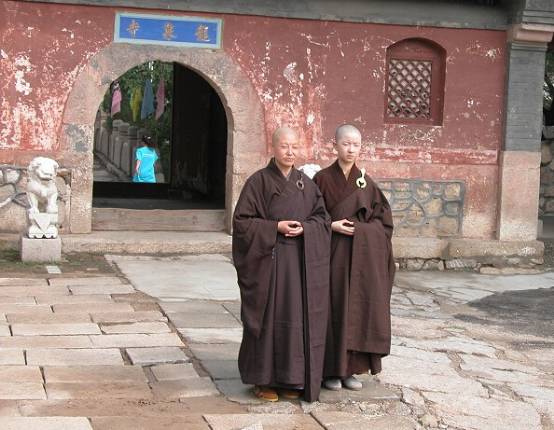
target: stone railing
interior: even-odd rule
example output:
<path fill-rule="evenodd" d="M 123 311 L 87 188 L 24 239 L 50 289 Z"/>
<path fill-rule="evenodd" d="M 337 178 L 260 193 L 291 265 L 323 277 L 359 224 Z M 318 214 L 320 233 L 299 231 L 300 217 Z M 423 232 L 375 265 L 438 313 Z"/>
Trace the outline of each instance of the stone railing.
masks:
<path fill-rule="evenodd" d="M 133 174 L 135 151 L 146 131 L 130 125 L 120 120 L 113 120 L 111 132 L 106 126 L 106 114 L 101 114 L 96 120 L 94 134 L 94 154 L 104 165 L 108 171 L 116 176 L 122 181 L 130 181 Z"/>

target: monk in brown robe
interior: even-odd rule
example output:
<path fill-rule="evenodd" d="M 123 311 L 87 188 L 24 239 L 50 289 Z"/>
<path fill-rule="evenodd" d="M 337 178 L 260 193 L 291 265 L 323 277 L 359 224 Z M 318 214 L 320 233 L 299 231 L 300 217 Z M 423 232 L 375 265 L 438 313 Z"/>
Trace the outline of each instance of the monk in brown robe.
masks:
<path fill-rule="evenodd" d="M 299 147 L 298 136 L 290 128 L 280 128 L 274 134 L 272 143 L 274 156 L 266 167 L 256 172 L 247 180 L 237 203 L 233 218 L 233 258 L 237 273 L 241 296 L 241 317 L 244 327 L 238 362 L 243 383 L 255 385 L 254 392 L 261 400 L 276 401 L 281 396 L 287 398 L 298 398 L 302 392 L 307 401 L 318 400 L 322 380 L 329 293 L 329 277 L 330 219 L 325 209 L 323 199 L 316 185 L 304 174 L 293 167 Z"/>
<path fill-rule="evenodd" d="M 361 149 L 361 134 L 353 125 L 343 125 L 337 129 L 334 146 L 339 156 L 335 163 L 317 173 L 314 178 L 324 197 L 327 209 L 332 219 L 330 309 L 324 369 L 325 387 L 334 391 L 344 387 L 355 390 L 361 390 L 363 384 L 352 375 L 370 372 L 374 374 L 381 372 L 381 358 L 389 354 L 391 338 L 390 317 L 390 298 L 395 270 L 391 241 L 393 226 L 391 210 L 387 200 L 377 185 L 355 164 Z"/>

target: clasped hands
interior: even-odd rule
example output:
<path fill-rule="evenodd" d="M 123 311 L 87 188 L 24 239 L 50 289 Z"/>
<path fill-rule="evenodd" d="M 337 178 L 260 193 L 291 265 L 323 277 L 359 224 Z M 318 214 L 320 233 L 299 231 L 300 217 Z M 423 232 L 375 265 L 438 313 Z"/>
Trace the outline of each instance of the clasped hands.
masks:
<path fill-rule="evenodd" d="M 342 234 L 349 236 L 353 236 L 354 234 L 354 224 L 353 222 L 348 220 L 349 219 L 341 219 L 343 220 L 339 220 L 332 222 L 331 227 L 334 232 Z"/>
<path fill-rule="evenodd" d="M 301 223 L 297 221 L 286 220 L 278 222 L 278 232 L 282 234 L 286 237 L 294 237 L 299 236 L 303 234 L 303 228 Z M 354 223 L 347 219 L 343 219 L 333 222 L 331 225 L 332 231 L 349 236 L 354 236 Z"/>
<path fill-rule="evenodd" d="M 279 221 L 277 229 L 279 233 L 283 234 L 286 237 L 296 237 L 302 235 L 304 230 L 301 223 L 297 221 L 285 220 L 283 221 Z"/>

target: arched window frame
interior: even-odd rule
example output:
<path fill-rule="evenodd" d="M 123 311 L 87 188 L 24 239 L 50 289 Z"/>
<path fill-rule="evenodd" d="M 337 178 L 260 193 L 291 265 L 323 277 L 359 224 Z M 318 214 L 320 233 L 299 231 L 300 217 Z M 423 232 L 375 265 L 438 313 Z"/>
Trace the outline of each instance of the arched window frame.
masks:
<path fill-rule="evenodd" d="M 385 123 L 405 124 L 442 125 L 443 119 L 445 74 L 446 64 L 446 51 L 438 44 L 430 40 L 419 38 L 410 38 L 399 41 L 388 47 L 386 58 L 386 74 L 384 119 Z M 424 98 L 429 102 L 428 115 L 422 114 L 409 114 L 406 110 L 402 113 L 395 114 L 394 109 L 388 108 L 394 96 L 396 103 L 390 106 L 398 106 L 398 94 L 395 90 L 399 88 L 398 80 L 391 75 L 396 62 L 399 67 L 414 67 L 420 71 L 425 70 L 430 62 L 431 71 L 427 80 L 430 88 L 429 96 Z M 417 97 L 408 96 L 407 99 L 413 99 L 411 104 L 417 106 Z M 425 81 L 425 75 L 423 71 L 417 76 Z M 416 87 L 422 93 L 425 88 L 421 89 L 425 84 Z M 426 105 L 419 100 L 420 105 Z"/>

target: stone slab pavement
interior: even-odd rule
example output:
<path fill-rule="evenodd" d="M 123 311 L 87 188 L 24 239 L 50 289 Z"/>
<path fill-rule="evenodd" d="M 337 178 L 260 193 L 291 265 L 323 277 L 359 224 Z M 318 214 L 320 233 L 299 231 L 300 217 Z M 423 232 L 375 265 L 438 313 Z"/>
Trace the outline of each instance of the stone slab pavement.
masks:
<path fill-rule="evenodd" d="M 362 392 L 323 390 L 319 402 L 287 401 L 266 404 L 254 398 L 250 387 L 241 383 L 236 365 L 241 336 L 240 305 L 235 273 L 229 258 L 223 255 L 170 257 L 106 256 L 113 266 L 111 273 L 43 275 L 27 274 L 0 279 L 0 320 L 3 330 L 0 342 L 0 429 L 92 430 L 183 429 L 201 430 L 304 429 L 351 430 L 360 429 L 535 429 L 554 430 L 554 326 L 554 273 L 519 276 L 495 276 L 450 272 L 398 272 L 392 296 L 393 348 L 379 376 L 361 375 L 364 386 Z"/>
<path fill-rule="evenodd" d="M 554 272 L 530 275 L 494 276 L 462 272 L 398 272 L 392 297 L 393 346 L 390 356 L 384 359 L 384 371 L 376 377 L 362 376 L 364 387 L 362 392 L 322 390 L 320 401 L 312 404 L 296 402 L 263 403 L 252 397 L 250 388 L 240 382 L 236 363 L 240 339 L 240 303 L 231 262 L 227 256 L 203 256 L 167 258 L 125 256 L 109 257 L 135 286 L 147 284 L 147 293 L 158 299 L 161 309 L 185 341 L 193 362 L 198 363 L 228 400 L 246 407 L 248 414 L 204 415 L 205 419 L 213 429 L 312 428 L 313 421 L 305 422 L 306 414 L 324 429 L 412 429 L 435 428 L 462 429 L 554 429 L 554 312 Z M 158 269 L 164 269 L 164 282 L 156 283 L 150 273 L 157 273 Z M 199 278 L 209 273 L 209 282 L 198 282 Z"/>
<path fill-rule="evenodd" d="M 203 414 L 246 413 L 246 409 L 224 399 L 213 381 L 198 363 L 191 363 L 192 355 L 176 328 L 170 323 L 155 299 L 137 290 L 125 278 L 114 272 L 110 273 L 59 275 L 0 277 L 0 338 L 0 430 L 35 429 L 39 430 L 158 429 L 210 429 Z"/>

